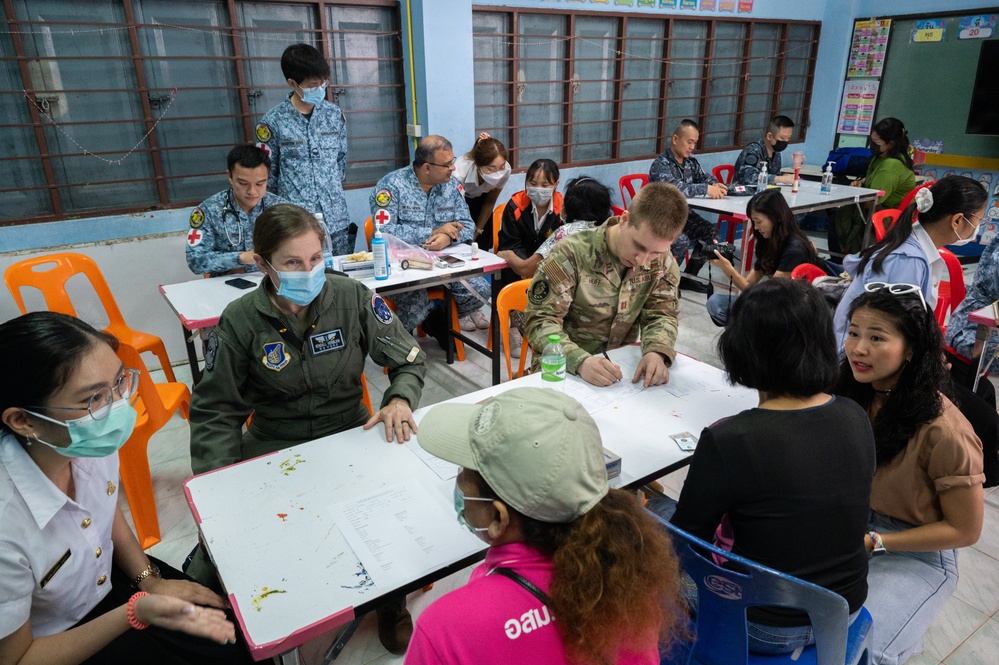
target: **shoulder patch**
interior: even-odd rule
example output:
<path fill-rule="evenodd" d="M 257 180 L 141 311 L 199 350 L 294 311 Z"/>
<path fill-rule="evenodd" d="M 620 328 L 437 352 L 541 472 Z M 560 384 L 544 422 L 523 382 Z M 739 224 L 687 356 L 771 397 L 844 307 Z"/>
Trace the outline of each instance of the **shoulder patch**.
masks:
<path fill-rule="evenodd" d="M 262 143 L 266 143 L 270 141 L 274 134 L 268 124 L 262 123 L 258 123 L 255 129 L 255 135 L 258 141 Z"/>
<path fill-rule="evenodd" d="M 375 203 L 378 207 L 387 207 L 391 203 L 392 199 L 392 195 L 389 189 L 381 189 L 376 192 L 374 199 Z"/>
<path fill-rule="evenodd" d="M 263 150 L 268 156 L 269 157 L 273 157 L 272 152 L 269 146 L 263 143 L 257 143 L 257 147 Z"/>
<path fill-rule="evenodd" d="M 205 342 L 204 357 L 206 371 L 210 371 L 213 369 L 218 347 L 218 340 L 216 330 L 213 328 L 209 333 Z"/>
<path fill-rule="evenodd" d="M 192 228 L 189 232 L 187 236 L 187 242 L 188 246 L 193 247 L 200 245 L 203 239 L 203 233 L 197 228 Z"/>
<path fill-rule="evenodd" d="M 536 279 L 531 285 L 528 292 L 528 300 L 533 304 L 538 305 L 542 304 L 548 299 L 551 294 L 551 289 L 546 279 L 543 275 L 540 279 Z"/>
<path fill-rule="evenodd" d="M 195 207 L 192 212 L 190 218 L 190 225 L 192 229 L 196 229 L 200 228 L 203 224 L 205 220 L 205 216 L 203 210 L 199 207 Z"/>
<path fill-rule="evenodd" d="M 459 181 L 457 184 L 457 190 L 459 194 L 464 195 L 464 190 L 463 186 Z"/>
<path fill-rule="evenodd" d="M 570 281 L 568 276 L 560 262 L 556 260 L 547 260 L 541 266 L 543 274 L 556 285 L 560 285 Z"/>
<path fill-rule="evenodd" d="M 263 365 L 267 368 L 276 371 L 280 371 L 290 363 L 290 355 L 286 350 L 283 342 L 265 343 L 263 347 L 264 353 L 262 360 Z"/>
<path fill-rule="evenodd" d="M 371 308 L 377 319 L 382 323 L 388 325 L 393 321 L 394 316 L 392 311 L 382 297 L 377 294 L 373 294 L 371 300 Z"/>
<path fill-rule="evenodd" d="M 759 160 L 756 154 L 748 150 L 744 160 L 746 165 L 755 165 Z"/>

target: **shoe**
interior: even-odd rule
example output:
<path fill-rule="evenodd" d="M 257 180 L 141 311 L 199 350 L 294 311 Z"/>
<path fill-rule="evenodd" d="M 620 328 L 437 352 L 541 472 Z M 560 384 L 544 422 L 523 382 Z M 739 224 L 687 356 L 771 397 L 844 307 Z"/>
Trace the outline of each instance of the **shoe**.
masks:
<path fill-rule="evenodd" d="M 484 330 L 489 328 L 489 321 L 480 310 L 476 310 L 468 317 L 474 324 L 476 329 Z"/>
<path fill-rule="evenodd" d="M 421 325 L 425 333 L 435 339 L 441 348 L 446 351 L 449 342 L 448 327 L 444 317 L 443 308 L 433 308 Z"/>
<path fill-rule="evenodd" d="M 413 623 L 411 615 L 405 606 L 405 598 L 397 600 L 392 600 L 376 609 L 379 639 L 384 648 L 392 654 L 401 655 L 406 652 L 413 633 Z"/>
<path fill-rule="evenodd" d="M 511 327 L 509 333 L 510 354 L 512 358 L 520 359 L 522 352 L 523 338 L 519 330 L 515 327 Z"/>
<path fill-rule="evenodd" d="M 472 332 L 478 329 L 478 327 L 472 316 L 468 316 L 459 318 L 459 325 L 460 329 L 464 332 Z"/>
<path fill-rule="evenodd" d="M 680 282 L 680 289 L 696 293 L 707 294 L 709 289 L 709 285 L 696 280 L 686 275 L 681 275 Z"/>

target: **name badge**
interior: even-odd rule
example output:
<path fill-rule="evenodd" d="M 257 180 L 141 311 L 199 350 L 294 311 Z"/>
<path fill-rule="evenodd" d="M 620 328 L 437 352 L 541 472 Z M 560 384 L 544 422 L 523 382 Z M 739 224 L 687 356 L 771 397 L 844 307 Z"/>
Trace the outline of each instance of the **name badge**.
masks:
<path fill-rule="evenodd" d="M 309 337 L 313 357 L 344 348 L 345 344 L 341 328 L 316 334 Z"/>

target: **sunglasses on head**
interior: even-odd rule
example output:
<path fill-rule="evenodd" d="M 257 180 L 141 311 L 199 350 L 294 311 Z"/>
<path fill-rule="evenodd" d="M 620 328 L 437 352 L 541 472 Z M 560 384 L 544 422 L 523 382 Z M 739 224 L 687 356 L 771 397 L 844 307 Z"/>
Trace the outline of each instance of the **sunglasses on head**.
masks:
<path fill-rule="evenodd" d="M 865 292 L 870 293 L 885 290 L 889 293 L 896 296 L 905 295 L 916 293 L 919 297 L 924 309 L 928 311 L 928 307 L 920 288 L 915 284 L 899 283 L 871 282 L 865 285 Z"/>

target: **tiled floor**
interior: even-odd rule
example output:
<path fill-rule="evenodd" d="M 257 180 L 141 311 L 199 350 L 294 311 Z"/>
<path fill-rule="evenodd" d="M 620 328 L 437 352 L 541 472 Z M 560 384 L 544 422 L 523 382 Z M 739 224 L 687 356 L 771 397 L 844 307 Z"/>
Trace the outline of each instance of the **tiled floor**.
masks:
<path fill-rule="evenodd" d="M 978 543 L 960 552 L 961 579 L 957 590 L 926 636 L 924 652 L 909 661 L 910 665 L 990 665 L 999 661 L 999 493 L 989 489 L 986 499 L 984 531 Z M 187 423 L 177 416 L 150 442 L 149 451 L 163 541 L 150 549 L 153 554 L 177 567 L 197 542 L 197 530 L 184 499 L 181 482 L 191 475 L 188 447 L 189 435 Z M 443 353 L 433 341 L 423 338 L 421 344 L 431 358 L 421 406 L 433 404 L 489 385 L 490 379 L 487 360 L 479 354 L 469 351 L 467 361 L 449 366 L 444 363 Z M 705 310 L 703 295 L 683 294 L 681 306 L 681 320 L 678 350 L 715 366 L 721 366 L 714 347 L 720 330 L 710 323 Z M 403 658 L 388 654 L 379 644 L 373 615 L 360 628 L 336 662 L 347 665 L 401 663 Z M 430 592 L 418 592 L 410 596 L 408 605 L 415 616 L 435 598 L 464 584 L 470 571 L 464 570 L 438 582 Z M 310 665 L 322 662 L 322 655 L 331 640 L 331 635 L 315 639 L 301 649 L 303 660 Z M 373 403 L 378 403 L 388 379 L 371 361 L 366 372 Z M 681 471 L 662 479 L 670 494 L 678 495 L 686 473 Z M 190 382 L 188 366 L 175 367 L 178 380 Z"/>

